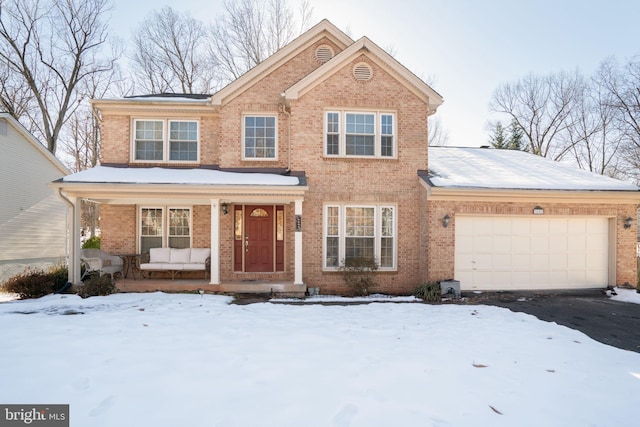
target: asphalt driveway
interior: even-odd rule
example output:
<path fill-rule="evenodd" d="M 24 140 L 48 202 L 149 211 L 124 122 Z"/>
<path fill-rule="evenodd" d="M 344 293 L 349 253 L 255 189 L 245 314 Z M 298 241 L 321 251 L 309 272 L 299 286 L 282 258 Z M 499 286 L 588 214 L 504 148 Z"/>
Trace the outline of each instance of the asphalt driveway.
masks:
<path fill-rule="evenodd" d="M 590 291 L 536 293 L 532 292 L 487 292 L 479 294 L 468 294 L 463 292 L 463 303 L 470 304 L 482 304 L 493 305 L 507 308 L 515 312 L 522 312 L 533 315 L 542 320 L 552 322 L 580 331 L 592 338 L 603 343 L 620 348 L 640 353 L 640 304 L 626 303 L 611 300 L 602 290 L 588 290 Z"/>

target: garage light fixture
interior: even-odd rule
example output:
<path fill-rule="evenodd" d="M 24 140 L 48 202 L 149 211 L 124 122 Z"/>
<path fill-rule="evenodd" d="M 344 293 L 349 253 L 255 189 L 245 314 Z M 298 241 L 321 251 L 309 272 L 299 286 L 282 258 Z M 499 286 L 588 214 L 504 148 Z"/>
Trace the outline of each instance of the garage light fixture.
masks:
<path fill-rule="evenodd" d="M 624 228 L 627 229 L 631 227 L 633 222 L 633 218 L 629 217 L 624 221 Z"/>
<path fill-rule="evenodd" d="M 227 215 L 228 213 L 228 207 L 227 203 L 223 203 L 222 206 L 222 211 L 223 215 Z"/>
<path fill-rule="evenodd" d="M 542 207 L 538 206 L 536 206 L 533 210 L 533 214 L 536 215 L 540 215 L 544 214 L 544 209 Z"/>
<path fill-rule="evenodd" d="M 450 221 L 450 217 L 448 214 L 444 216 L 442 220 L 442 224 L 444 228 L 448 227 Z"/>

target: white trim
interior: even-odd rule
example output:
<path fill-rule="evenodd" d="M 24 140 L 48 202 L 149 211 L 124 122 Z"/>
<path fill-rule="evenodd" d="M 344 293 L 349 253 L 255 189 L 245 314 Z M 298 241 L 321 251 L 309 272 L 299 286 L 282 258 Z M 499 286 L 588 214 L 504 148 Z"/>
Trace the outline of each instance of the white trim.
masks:
<path fill-rule="evenodd" d="M 210 260 L 210 285 L 220 285 L 220 234 L 219 230 L 220 226 L 220 216 L 219 199 L 211 199 L 211 212 L 210 227 L 211 231 L 210 242 L 211 255 Z"/>
<path fill-rule="evenodd" d="M 357 158 L 389 160 L 398 158 L 397 118 L 397 112 L 392 110 L 368 110 L 346 109 L 337 109 L 325 109 L 323 117 L 323 156 L 327 158 Z M 374 155 L 350 155 L 346 154 L 346 137 L 347 133 L 346 118 L 347 114 L 374 115 Z M 339 121 L 338 124 L 339 154 L 327 154 L 327 147 L 328 125 L 328 114 L 338 114 Z M 392 132 L 393 143 L 392 148 L 393 152 L 393 156 L 382 156 L 382 116 L 392 116 Z"/>
<path fill-rule="evenodd" d="M 192 247 L 193 243 L 193 206 L 179 205 L 142 205 L 138 205 L 137 214 L 137 241 L 136 243 L 139 253 L 142 249 L 142 243 L 141 239 L 144 237 L 159 237 L 157 236 L 142 236 L 142 209 L 159 209 L 162 211 L 161 218 L 161 230 L 162 234 L 160 235 L 162 247 L 170 247 L 169 242 L 169 237 L 187 237 L 185 236 L 169 236 L 169 230 L 170 226 L 169 219 L 169 211 L 172 209 L 189 209 L 189 247 Z"/>
<path fill-rule="evenodd" d="M 278 136 L 278 123 L 279 115 L 276 113 L 250 113 L 243 113 L 241 121 L 241 157 L 243 161 L 278 161 L 278 143 L 279 145 Z M 274 118 L 274 157 L 246 157 L 245 142 L 245 133 L 246 129 L 245 124 L 245 118 L 250 117 L 256 118 L 260 117 L 267 118 Z"/>
<path fill-rule="evenodd" d="M 158 164 L 196 164 L 200 163 L 201 149 L 201 125 L 200 120 L 196 119 L 183 118 L 173 117 L 134 117 L 131 119 L 130 134 L 130 163 Z M 196 160 L 170 160 L 170 122 L 183 122 L 196 123 L 197 127 L 196 146 L 197 149 Z M 136 122 L 162 122 L 162 160 L 158 160 L 136 159 Z"/>
<path fill-rule="evenodd" d="M 322 265 L 323 271 L 336 271 L 340 267 L 327 266 L 326 261 L 326 251 L 328 207 L 337 207 L 339 211 L 338 222 L 338 226 L 339 230 L 338 235 L 339 242 L 338 257 L 338 266 L 340 266 L 345 257 L 346 233 L 346 208 L 374 208 L 374 256 L 379 265 L 381 260 L 382 224 L 382 208 L 391 208 L 393 211 L 393 256 L 392 267 L 385 267 L 379 266 L 379 271 L 397 271 L 398 237 L 397 227 L 398 221 L 398 207 L 394 204 L 372 204 L 342 203 L 326 203 L 323 205 L 322 256 Z"/>
<path fill-rule="evenodd" d="M 294 262 L 294 285 L 303 285 L 303 235 L 302 231 L 294 231 L 294 253 L 295 257 Z M 303 200 L 297 199 L 294 202 L 294 215 L 302 215 L 302 206 Z M 304 221 L 303 226 L 304 228 Z"/>

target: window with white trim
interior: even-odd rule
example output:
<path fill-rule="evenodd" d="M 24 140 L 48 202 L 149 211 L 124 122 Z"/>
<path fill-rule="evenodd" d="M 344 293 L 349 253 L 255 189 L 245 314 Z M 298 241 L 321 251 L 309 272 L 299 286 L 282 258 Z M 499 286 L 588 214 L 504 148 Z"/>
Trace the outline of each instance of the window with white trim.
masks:
<path fill-rule="evenodd" d="M 396 157 L 395 114 L 387 112 L 330 111 L 326 111 L 325 116 L 325 147 L 324 151 L 326 156 L 347 157 L 361 157 L 392 158 Z"/>
<path fill-rule="evenodd" d="M 199 121 L 187 120 L 153 119 L 134 119 L 133 126 L 133 138 L 132 149 L 134 161 L 149 162 L 197 162 L 199 157 Z"/>
<path fill-rule="evenodd" d="M 185 207 L 171 207 L 164 206 L 160 207 L 140 207 L 140 227 L 139 231 L 140 241 L 140 253 L 148 253 L 150 248 L 160 247 L 183 248 L 187 248 L 191 247 L 192 228 L 192 221 L 191 208 Z"/>
<path fill-rule="evenodd" d="M 243 121 L 243 158 L 253 160 L 275 160 L 277 151 L 277 129 L 276 116 L 245 115 Z"/>
<path fill-rule="evenodd" d="M 392 270 L 396 268 L 396 206 L 346 205 L 326 205 L 324 212 L 324 267 L 330 269 L 337 268 L 354 258 L 374 258 L 378 263 L 381 270 Z"/>

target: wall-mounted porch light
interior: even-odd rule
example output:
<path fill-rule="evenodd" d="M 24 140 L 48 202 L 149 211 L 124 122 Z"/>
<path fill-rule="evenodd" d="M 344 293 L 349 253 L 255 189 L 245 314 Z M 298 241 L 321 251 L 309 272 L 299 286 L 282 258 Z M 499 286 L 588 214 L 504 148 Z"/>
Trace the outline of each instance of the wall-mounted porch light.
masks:
<path fill-rule="evenodd" d="M 222 206 L 222 211 L 223 215 L 227 215 L 228 213 L 228 207 L 227 203 L 223 203 Z"/>
<path fill-rule="evenodd" d="M 631 227 L 633 223 L 633 218 L 629 217 L 627 218 L 626 218 L 623 225 L 625 229 L 627 229 Z"/>
<path fill-rule="evenodd" d="M 442 224 L 444 228 L 448 227 L 450 221 L 450 217 L 448 214 L 444 216 L 442 220 Z"/>

